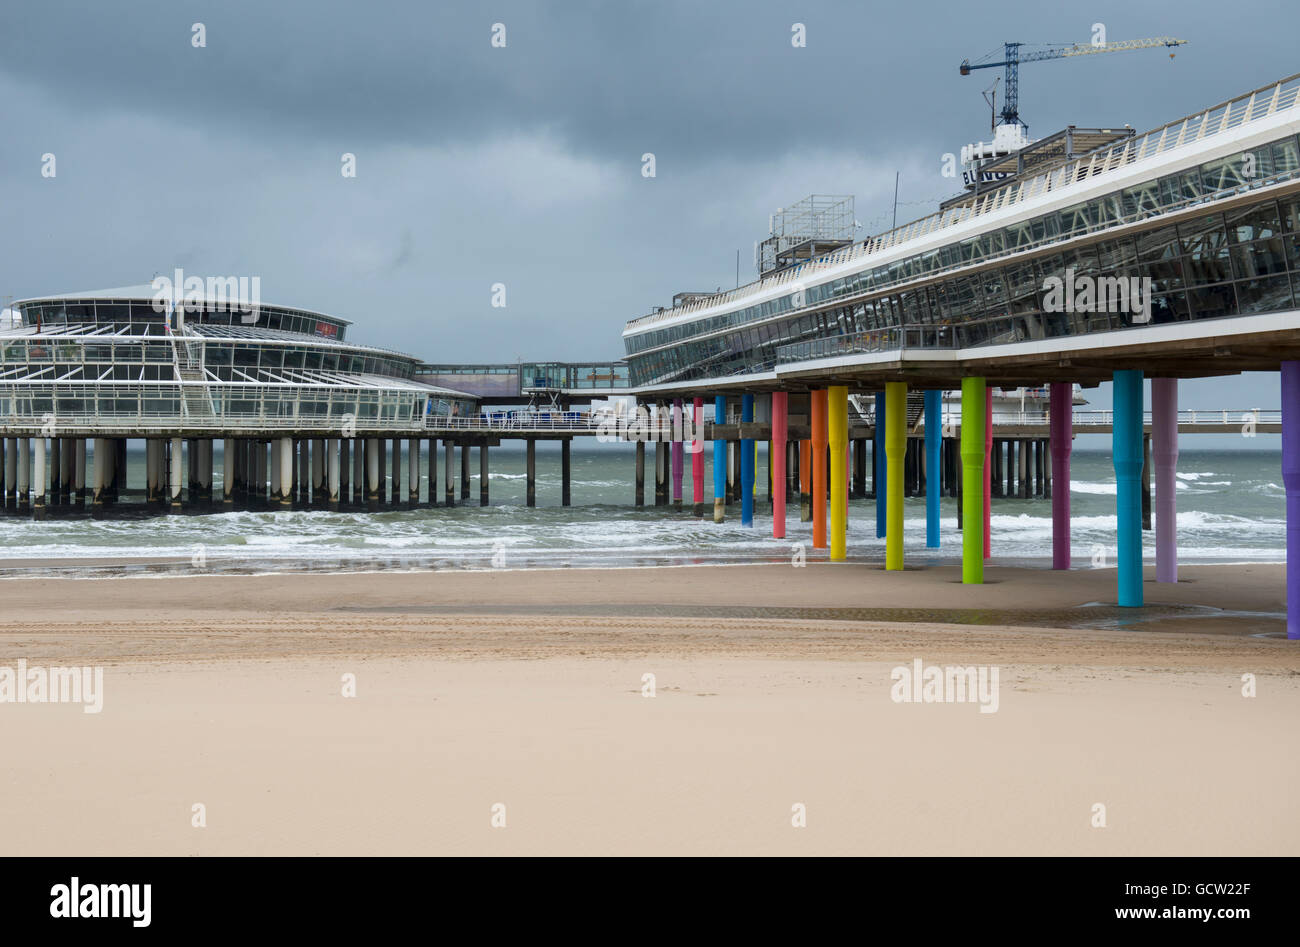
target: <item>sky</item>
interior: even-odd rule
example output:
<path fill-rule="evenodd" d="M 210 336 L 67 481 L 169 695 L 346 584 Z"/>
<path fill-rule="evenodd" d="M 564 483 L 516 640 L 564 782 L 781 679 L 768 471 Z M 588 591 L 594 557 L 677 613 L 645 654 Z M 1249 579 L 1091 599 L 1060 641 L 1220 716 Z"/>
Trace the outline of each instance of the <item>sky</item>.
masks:
<path fill-rule="evenodd" d="M 1020 112 L 1036 137 L 1067 125 L 1153 127 L 1293 73 L 1300 8 L 1291 0 L 1085 3 L 691 2 L 384 2 L 136 0 L 125 2 L 43 0 L 0 7 L 0 209 L 0 300 L 146 283 L 158 272 L 260 277 L 263 301 L 328 312 L 354 321 L 349 338 L 447 362 L 621 358 L 622 324 L 679 293 L 729 287 L 754 278 L 753 245 L 766 236 L 769 213 L 810 193 L 855 195 L 861 236 L 887 229 L 899 173 L 899 223 L 924 215 L 957 189 L 942 173 L 944 155 L 988 135 L 989 113 L 980 95 L 1001 69 L 959 75 L 958 64 L 997 50 L 1003 42 L 1086 44 L 1100 22 L 1110 41 L 1168 35 L 1190 40 L 1171 60 L 1163 48 L 1024 64 L 1020 73 Z M 1184 383 L 1181 401 L 1187 406 L 1276 407 L 1277 377 L 1253 375 Z M 494 284 L 505 286 L 505 307 L 492 306 Z M 343 176 L 344 154 L 355 156 L 355 177 Z M 794 24 L 803 24 L 806 46 L 792 44 Z M 1107 385 L 1086 395 L 1108 406 Z M 654 154 L 654 177 L 643 175 L 645 154 Z"/>

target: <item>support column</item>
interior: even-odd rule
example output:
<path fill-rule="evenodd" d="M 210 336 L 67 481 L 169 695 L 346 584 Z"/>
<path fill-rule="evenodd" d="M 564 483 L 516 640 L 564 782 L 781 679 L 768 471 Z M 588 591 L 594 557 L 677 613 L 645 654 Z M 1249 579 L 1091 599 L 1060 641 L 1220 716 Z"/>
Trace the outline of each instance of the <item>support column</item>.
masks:
<path fill-rule="evenodd" d="M 127 438 L 118 438 L 113 441 L 115 453 L 115 464 L 111 495 L 112 501 L 117 502 L 125 493 L 128 487 Z"/>
<path fill-rule="evenodd" d="M 925 462 L 926 484 L 927 548 L 940 548 L 940 503 L 942 488 L 942 464 L 941 460 L 942 426 L 941 412 L 942 390 L 926 390 L 924 397 L 924 425 L 926 458 Z"/>
<path fill-rule="evenodd" d="M 340 504 L 348 504 L 351 499 L 351 479 L 350 474 L 353 464 L 351 457 L 351 440 L 347 438 L 340 438 L 338 443 L 339 447 L 339 457 L 340 475 L 339 494 Z M 273 473 L 272 478 L 273 487 L 278 490 L 279 479 Z M 278 456 L 278 452 L 273 441 L 272 457 Z"/>
<path fill-rule="evenodd" d="M 381 498 L 381 492 L 382 482 L 381 477 L 380 458 L 383 442 L 380 438 L 366 438 L 365 444 L 366 466 L 366 501 L 368 510 L 372 512 L 378 508 Z"/>
<path fill-rule="evenodd" d="M 47 449 L 45 437 L 38 437 L 33 440 L 32 451 L 32 472 L 33 510 L 36 519 L 42 519 L 46 516 L 48 475 L 47 472 Z"/>
<path fill-rule="evenodd" d="M 1300 640 L 1300 361 L 1282 361 L 1281 365 L 1282 455 L 1282 474 L 1286 498 L 1286 542 L 1287 640 Z"/>
<path fill-rule="evenodd" d="M 160 498 L 160 472 L 161 468 L 160 451 L 161 442 L 155 438 L 150 438 L 145 441 L 146 465 L 146 503 L 150 505 L 156 504 Z"/>
<path fill-rule="evenodd" d="M 409 438 L 408 443 L 408 503 L 413 508 L 418 507 L 419 503 L 420 481 L 420 438 Z"/>
<path fill-rule="evenodd" d="M 962 380 L 962 417 L 960 451 L 962 466 L 961 488 L 962 516 L 962 580 L 964 584 L 982 584 L 984 571 L 983 512 L 983 495 L 985 447 L 986 391 L 985 379 L 981 377 L 967 377 Z"/>
<path fill-rule="evenodd" d="M 59 506 L 64 483 L 62 476 L 65 464 L 63 457 L 62 446 L 63 442 L 61 438 L 51 437 L 48 444 L 49 456 L 48 460 L 49 486 L 48 505 L 53 506 Z"/>
<path fill-rule="evenodd" d="M 672 494 L 673 506 L 679 510 L 682 506 L 683 494 L 684 456 L 682 413 L 683 404 L 682 399 L 674 399 L 671 412 L 672 434 L 671 460 L 672 468 Z"/>
<path fill-rule="evenodd" d="M 694 397 L 692 408 L 692 416 L 694 437 L 691 443 L 691 456 L 694 516 L 702 519 L 704 511 L 704 494 L 703 490 L 704 472 L 703 409 L 703 397 Z"/>
<path fill-rule="evenodd" d="M 645 506 L 645 442 L 638 439 L 635 443 L 635 477 L 634 502 L 637 507 Z"/>
<path fill-rule="evenodd" d="M 461 475 L 460 494 L 461 501 L 470 499 L 470 471 L 469 454 L 470 446 L 468 441 L 461 443 L 460 456 Z"/>
<path fill-rule="evenodd" d="M 713 463 L 714 487 L 714 523 L 723 523 L 725 516 L 727 457 L 726 442 L 715 435 Z M 714 425 L 725 425 L 726 396 L 715 396 Z M 1297 530 L 1300 531 L 1300 517 L 1297 517 Z M 1300 555 L 1296 559 L 1300 563 Z M 1300 602 L 1300 595 L 1296 598 Z"/>
<path fill-rule="evenodd" d="M 31 439 L 27 437 L 18 438 L 16 482 L 17 486 L 17 502 L 19 510 L 26 511 L 30 506 L 31 454 Z"/>
<path fill-rule="evenodd" d="M 536 438 L 528 438 L 526 450 L 526 505 L 531 508 L 536 506 Z"/>
<path fill-rule="evenodd" d="M 18 457 L 19 451 L 17 438 L 8 438 L 5 456 L 5 493 L 4 500 L 7 507 L 16 505 L 18 494 Z"/>
<path fill-rule="evenodd" d="M 293 467 L 293 438 L 289 436 L 283 436 L 274 444 L 279 458 L 279 479 L 278 483 L 279 503 L 282 508 L 288 508 L 292 507 Z M 364 453 L 358 449 L 358 456 Z"/>
<path fill-rule="evenodd" d="M 78 507 L 83 507 L 86 499 L 87 487 L 86 475 L 87 471 L 87 439 L 83 437 L 75 438 L 74 452 L 73 489 Z"/>
<path fill-rule="evenodd" d="M 741 457 L 741 526 L 753 527 L 755 466 L 755 439 L 742 437 L 740 441 Z M 741 424 L 752 424 L 754 417 L 754 395 L 745 393 L 742 397 L 742 407 Z"/>
<path fill-rule="evenodd" d="M 1053 382 L 1049 389 L 1049 421 L 1050 445 L 1054 474 L 1059 480 L 1052 495 L 1053 549 L 1053 570 L 1069 570 L 1071 561 L 1070 473 L 1072 443 L 1072 403 L 1073 385 L 1069 382 Z"/>
<path fill-rule="evenodd" d="M 993 426 L 993 414 L 992 387 L 985 386 L 984 454 L 983 485 L 983 555 L 987 560 L 991 555 L 991 457 Z"/>
<path fill-rule="evenodd" d="M 324 441 L 326 453 L 328 501 L 330 511 L 338 511 L 340 507 L 341 483 L 341 468 L 342 462 L 339 439 L 331 438 Z M 259 448 L 259 454 L 263 453 Z"/>
<path fill-rule="evenodd" d="M 1176 476 L 1176 468 L 1178 455 L 1177 378 L 1153 378 L 1151 382 L 1152 404 L 1152 451 L 1155 473 L 1156 582 L 1177 583 Z"/>
<path fill-rule="evenodd" d="M 93 452 L 91 460 L 92 470 L 92 488 L 91 497 L 92 505 L 97 507 L 102 506 L 105 501 L 105 490 L 109 466 L 107 454 L 107 439 L 95 437 L 93 445 Z M 11 446 L 11 454 L 15 450 Z"/>
<path fill-rule="evenodd" d="M 1143 462 L 1143 378 L 1141 370 L 1123 369 L 1113 373 L 1113 460 L 1117 483 L 1117 568 L 1118 604 L 1122 607 L 1139 607 L 1143 604 L 1141 514 L 1141 477 Z"/>
<path fill-rule="evenodd" d="M 846 558 L 847 532 L 847 489 L 848 485 L 847 456 L 847 386 L 830 386 L 826 392 L 826 409 L 827 443 L 829 450 L 830 478 L 830 560 L 841 561 Z"/>
<path fill-rule="evenodd" d="M 772 476 L 773 538 L 784 539 L 786 531 L 786 499 L 787 495 L 786 476 L 788 409 L 788 393 L 783 391 L 772 392 L 771 404 L 772 445 L 769 460 Z"/>
<path fill-rule="evenodd" d="M 179 513 L 182 507 L 182 448 L 183 439 L 179 437 L 172 437 L 171 442 L 171 455 L 169 493 L 169 505 L 172 513 Z"/>
<path fill-rule="evenodd" d="M 200 459 L 201 463 L 200 478 L 200 487 L 203 497 L 203 502 L 210 506 L 213 500 L 214 442 L 213 438 L 202 438 L 200 442 Z"/>
<path fill-rule="evenodd" d="M 571 438 L 565 437 L 561 442 L 562 505 L 564 507 L 571 506 Z M 681 482 L 678 476 L 677 485 L 677 495 L 676 502 L 679 509 L 681 504 L 680 492 Z M 678 448 L 682 447 L 679 442 Z"/>
<path fill-rule="evenodd" d="M 454 467 L 454 456 L 455 444 L 449 440 L 444 440 L 444 467 L 445 489 L 445 506 L 450 507 L 456 506 L 456 497 Z"/>
<path fill-rule="evenodd" d="M 887 382 L 886 387 L 886 448 L 888 497 L 887 502 L 886 569 L 890 571 L 901 571 L 904 567 L 904 496 L 903 469 L 908 440 L 906 427 L 907 407 L 907 384 L 900 382 Z"/>
<path fill-rule="evenodd" d="M 326 443 L 325 439 L 314 438 L 311 444 L 312 491 L 311 498 L 313 505 L 324 505 L 327 500 L 326 473 L 326 460 L 325 453 Z"/>
<path fill-rule="evenodd" d="M 310 440 L 306 438 L 300 438 L 298 444 L 298 457 L 295 488 L 295 500 L 305 504 L 310 496 L 310 486 L 312 478 L 311 471 L 310 448 Z"/>
<path fill-rule="evenodd" d="M 819 549 L 827 549 L 827 452 L 829 432 L 828 427 L 828 392 L 824 389 L 811 392 L 811 435 L 812 473 L 813 547 Z"/>
<path fill-rule="evenodd" d="M 402 493 L 401 488 L 402 446 L 401 437 L 392 437 L 392 457 L 391 490 L 390 496 L 392 505 L 400 505 Z"/>
<path fill-rule="evenodd" d="M 667 446 L 664 442 L 656 440 L 655 445 L 655 507 L 666 505 L 667 501 L 667 466 L 666 462 Z"/>
<path fill-rule="evenodd" d="M 799 449 L 800 522 L 810 522 L 812 518 L 812 508 L 811 485 L 812 444 L 810 440 L 801 440 L 798 445 Z"/>
<path fill-rule="evenodd" d="M 480 479 L 480 506 L 485 507 L 489 505 L 490 478 L 489 473 L 489 447 L 486 440 L 479 445 Z"/>
<path fill-rule="evenodd" d="M 234 442 L 232 438 L 224 438 L 223 443 L 223 453 L 222 462 L 223 478 L 222 501 L 224 507 L 233 507 L 234 467 Z"/>
<path fill-rule="evenodd" d="M 428 447 L 428 505 L 435 508 L 438 504 L 438 478 L 437 474 L 438 466 L 438 459 L 437 440 L 430 437 Z"/>
<path fill-rule="evenodd" d="M 1142 515 L 1142 529 L 1149 532 L 1152 528 L 1152 509 L 1151 498 L 1152 490 L 1151 435 L 1144 432 L 1143 437 L 1143 467 L 1141 476 L 1142 486 L 1142 499 L 1141 503 Z"/>
<path fill-rule="evenodd" d="M 885 392 L 875 394 L 875 425 L 873 451 L 876 502 L 876 538 L 885 538 L 887 530 L 888 469 L 886 460 L 885 439 L 887 435 L 887 413 Z"/>

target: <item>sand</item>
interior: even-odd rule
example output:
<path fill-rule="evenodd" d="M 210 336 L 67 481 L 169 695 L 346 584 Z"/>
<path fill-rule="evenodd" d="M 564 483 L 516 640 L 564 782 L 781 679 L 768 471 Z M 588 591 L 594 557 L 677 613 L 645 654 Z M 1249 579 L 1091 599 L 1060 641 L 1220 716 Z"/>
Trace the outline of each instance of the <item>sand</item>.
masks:
<path fill-rule="evenodd" d="M 1300 647 L 1277 637 L 1284 584 L 1281 565 L 1185 567 L 1178 586 L 1145 586 L 1155 621 L 1116 626 L 1112 572 L 989 568 L 987 586 L 961 587 L 955 566 L 887 574 L 874 566 L 820 564 L 627 570 L 0 580 L 0 665 L 103 665 L 104 711 L 90 715 L 74 704 L 0 704 L 7 763 L 0 774 L 0 810 L 8 854 L 1294 854 L 1300 850 L 1300 816 L 1287 802 L 1300 774 Z M 997 713 L 981 713 L 976 703 L 894 703 L 890 670 L 923 663 L 997 667 L 1000 685 Z M 1058 627 L 1096 613 L 1101 627 Z M 1241 695 L 1245 673 L 1256 675 L 1256 697 Z M 191 826 L 194 804 L 205 806 L 206 828 Z M 805 806 L 807 827 L 791 825 L 793 806 Z M 342 695 L 344 675 L 356 675 L 356 697 Z M 492 826 L 495 804 L 505 805 L 505 828 Z M 642 697 L 645 674 L 655 675 L 655 697 Z M 1095 805 L 1105 805 L 1106 827 L 1093 827 Z"/>

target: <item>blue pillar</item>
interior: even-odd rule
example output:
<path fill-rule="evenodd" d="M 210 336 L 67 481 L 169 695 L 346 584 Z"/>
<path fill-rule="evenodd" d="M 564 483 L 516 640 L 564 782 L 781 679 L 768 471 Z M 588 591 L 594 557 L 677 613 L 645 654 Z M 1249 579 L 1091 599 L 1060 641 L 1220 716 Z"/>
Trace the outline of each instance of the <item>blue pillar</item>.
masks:
<path fill-rule="evenodd" d="M 727 467 L 727 442 L 715 436 L 713 443 L 714 451 L 713 465 L 714 487 L 714 520 L 718 523 L 723 522 L 725 507 Z M 726 422 L 726 396 L 715 396 L 715 424 L 723 426 Z"/>
<path fill-rule="evenodd" d="M 756 444 L 754 438 L 741 438 L 741 473 L 742 503 L 741 526 L 753 527 L 754 484 L 755 474 L 755 450 Z M 752 423 L 754 419 L 754 395 L 745 393 L 742 397 L 742 423 Z"/>
<path fill-rule="evenodd" d="M 1117 560 L 1118 604 L 1122 607 L 1139 607 L 1143 605 L 1141 478 L 1143 466 L 1143 373 L 1139 370 L 1116 370 L 1113 374 L 1113 461 L 1117 482 Z"/>
<path fill-rule="evenodd" d="M 873 464 L 875 476 L 876 510 L 876 538 L 885 538 L 887 530 L 888 468 L 885 456 L 885 418 L 886 414 L 885 393 L 881 391 L 875 395 L 875 424 L 873 450 Z"/>
<path fill-rule="evenodd" d="M 941 440 L 941 406 L 942 392 L 938 390 L 926 390 L 924 394 L 924 413 L 925 451 L 927 548 L 936 548 L 940 547 L 940 493 L 942 482 L 942 468 L 940 456 Z"/>

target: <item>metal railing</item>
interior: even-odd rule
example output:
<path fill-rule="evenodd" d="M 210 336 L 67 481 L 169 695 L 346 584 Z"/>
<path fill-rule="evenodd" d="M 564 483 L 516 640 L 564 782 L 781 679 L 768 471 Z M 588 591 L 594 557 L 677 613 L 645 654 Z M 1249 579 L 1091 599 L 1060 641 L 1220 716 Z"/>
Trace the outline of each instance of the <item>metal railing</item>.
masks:
<path fill-rule="evenodd" d="M 886 328 L 811 340 L 779 346 L 776 350 L 776 364 L 783 364 L 853 354 L 864 354 L 912 348 L 929 349 L 956 349 L 957 343 L 955 326 L 908 326 Z"/>
<path fill-rule="evenodd" d="M 1190 116 L 1169 123 L 1144 134 L 1081 156 L 1059 168 L 994 189 L 972 202 L 942 210 L 859 243 L 723 293 L 705 297 L 628 321 L 624 329 L 639 328 L 686 314 L 740 300 L 777 285 L 808 279 L 807 274 L 881 253 L 906 242 L 1033 199 L 1045 193 L 1109 174 L 1136 162 L 1180 146 L 1211 137 L 1300 104 L 1300 74 L 1295 74 Z"/>

